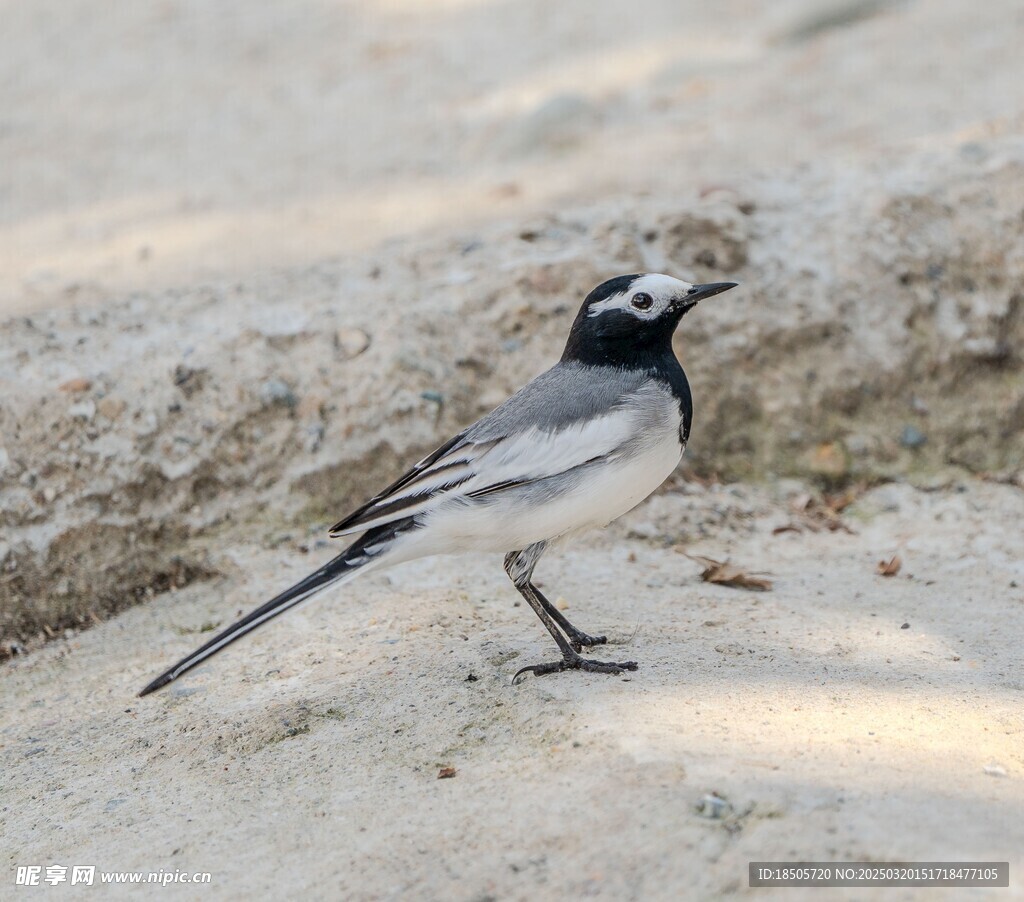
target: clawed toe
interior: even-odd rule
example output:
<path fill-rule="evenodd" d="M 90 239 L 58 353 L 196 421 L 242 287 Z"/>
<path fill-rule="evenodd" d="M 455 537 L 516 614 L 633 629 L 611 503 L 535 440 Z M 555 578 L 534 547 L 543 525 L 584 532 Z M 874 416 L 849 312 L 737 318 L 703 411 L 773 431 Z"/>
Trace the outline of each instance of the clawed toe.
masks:
<path fill-rule="evenodd" d="M 618 674 L 624 671 L 636 671 L 638 668 L 638 663 L 633 661 L 619 662 L 605 662 L 581 658 L 577 668 L 588 672 Z"/>
<path fill-rule="evenodd" d="M 620 674 L 625 671 L 637 671 L 638 663 L 633 661 L 621 662 L 606 662 L 583 658 L 575 654 L 570 657 L 565 657 L 560 661 L 523 667 L 515 675 L 512 680 L 513 685 L 517 684 L 521 676 L 530 672 L 536 676 L 541 676 L 573 669 L 594 673 Z M 606 641 L 604 637 L 599 637 L 602 642 Z M 600 644 L 596 640 L 593 644 Z"/>

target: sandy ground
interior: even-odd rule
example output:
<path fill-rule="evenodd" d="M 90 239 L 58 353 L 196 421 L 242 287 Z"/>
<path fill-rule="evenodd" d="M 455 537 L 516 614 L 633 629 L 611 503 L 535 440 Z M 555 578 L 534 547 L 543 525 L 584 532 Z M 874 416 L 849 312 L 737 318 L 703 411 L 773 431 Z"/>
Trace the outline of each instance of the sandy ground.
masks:
<path fill-rule="evenodd" d="M 522 899 L 748 897 L 747 862 L 756 859 L 1009 859 L 1012 885 L 991 897 L 1024 899 L 1024 553 L 1024 442 L 1023 15 L 1018 0 L 853 0 L 566 2 L 483 0 L 121 3 L 0 2 L 0 645 L 20 653 L 0 667 L 2 898 L 19 865 L 94 865 L 102 871 L 210 871 L 213 889 L 168 887 L 168 898 Z M 642 662 L 627 679 L 571 674 L 509 685 L 518 667 L 551 658 L 551 644 L 491 558 L 426 561 L 366 580 L 283 619 L 157 696 L 133 695 L 158 670 L 330 554 L 321 529 L 423 450 L 480 414 L 554 359 L 578 296 L 604 277 L 641 267 L 745 284 L 728 305 L 700 311 L 681 345 L 699 403 L 687 474 L 620 524 L 544 561 L 539 574 L 580 626 L 624 642 L 606 651 Z M 792 501 L 832 481 L 859 490 L 885 479 L 842 514 L 851 532 L 812 531 Z M 772 574 L 774 590 L 760 594 L 706 584 L 680 548 Z M 854 899 L 935 898 L 928 890 L 834 893 Z M 876 564 L 899 553 L 901 573 L 880 577 Z M 716 469 L 759 485 L 708 483 Z"/>
<path fill-rule="evenodd" d="M 5 857 L 11 864 L 92 863 L 101 869 L 210 871 L 219 897 L 282 896 L 367 899 L 702 898 L 747 894 L 748 860 L 1010 860 L 1013 883 L 992 898 L 1023 898 L 1024 716 L 1019 637 L 1024 626 L 1024 572 L 1018 534 L 1024 497 L 1014 488 L 974 482 L 940 494 L 887 485 L 864 496 L 845 516 L 854 532 L 772 532 L 795 517 L 787 503 L 741 487 L 666 494 L 612 529 L 546 562 L 541 577 L 577 622 L 623 641 L 613 655 L 637 658 L 642 668 L 625 679 L 573 674 L 509 684 L 517 667 L 551 657 L 550 643 L 507 585 L 497 560 L 471 557 L 414 564 L 365 580 L 274 625 L 159 695 L 139 700 L 132 695 L 155 671 L 199 642 L 198 631 L 226 620 L 309 565 L 292 545 L 275 551 L 234 546 L 221 549 L 230 579 L 179 593 L 172 606 L 151 604 L 8 666 L 2 719 Z M 774 590 L 757 594 L 700 582 L 698 565 L 664 541 L 704 523 L 714 535 L 685 547 L 773 575 Z M 925 890 L 856 891 L 855 898 L 935 898 Z M 706 818 L 697 807 L 712 792 L 727 800 L 721 818 Z M 897 552 L 905 563 L 895 578 L 876 575 L 877 562 Z M 203 892 L 176 887 L 169 897 L 200 898 Z M 456 768 L 455 778 L 437 779 L 441 767 Z"/>

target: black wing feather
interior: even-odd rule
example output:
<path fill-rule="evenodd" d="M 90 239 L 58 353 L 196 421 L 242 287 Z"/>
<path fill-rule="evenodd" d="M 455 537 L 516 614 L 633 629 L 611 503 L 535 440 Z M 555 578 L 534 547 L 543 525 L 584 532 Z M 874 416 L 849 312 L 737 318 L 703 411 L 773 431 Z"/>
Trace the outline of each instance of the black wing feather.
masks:
<path fill-rule="evenodd" d="M 370 508 L 404 487 L 444 455 L 453 450 L 465 439 L 466 431 L 457 435 L 423 459 L 396 481 L 380 492 L 360 507 L 331 527 L 329 534 L 332 538 L 343 534 L 360 521 L 366 514 L 370 513 Z"/>

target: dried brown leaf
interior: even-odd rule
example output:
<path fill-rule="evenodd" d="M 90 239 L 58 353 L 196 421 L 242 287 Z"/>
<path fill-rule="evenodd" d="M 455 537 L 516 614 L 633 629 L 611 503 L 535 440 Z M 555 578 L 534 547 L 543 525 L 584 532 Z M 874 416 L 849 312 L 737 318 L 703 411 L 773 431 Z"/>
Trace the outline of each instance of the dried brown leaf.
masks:
<path fill-rule="evenodd" d="M 754 573 L 747 573 L 726 561 L 719 561 L 701 556 L 686 554 L 690 558 L 699 562 L 705 566 L 701 574 L 702 580 L 716 584 L 753 591 L 770 591 L 773 585 L 771 580 Z"/>
<path fill-rule="evenodd" d="M 788 532 L 802 532 L 801 528 L 795 524 L 791 523 L 787 523 L 787 524 L 776 527 L 771 531 L 774 536 Z"/>
<path fill-rule="evenodd" d="M 877 569 L 878 574 L 885 577 L 892 577 L 899 573 L 902 565 L 901 559 L 898 555 L 894 555 L 888 560 L 883 560 L 878 562 Z"/>

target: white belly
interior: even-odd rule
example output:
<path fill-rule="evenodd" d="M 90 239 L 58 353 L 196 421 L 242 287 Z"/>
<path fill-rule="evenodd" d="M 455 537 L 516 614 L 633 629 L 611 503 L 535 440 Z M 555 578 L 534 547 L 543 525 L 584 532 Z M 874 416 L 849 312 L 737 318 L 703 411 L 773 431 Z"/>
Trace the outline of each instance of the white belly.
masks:
<path fill-rule="evenodd" d="M 606 525 L 635 507 L 660 486 L 676 467 L 682 454 L 677 427 L 657 430 L 657 434 L 640 437 L 619 455 L 586 468 L 578 476 L 554 477 L 538 485 L 509 490 L 468 503 L 445 506 L 430 515 L 421 535 L 433 548 L 421 550 L 423 554 L 443 553 L 448 549 L 505 552 L 521 549 L 531 544 Z"/>

